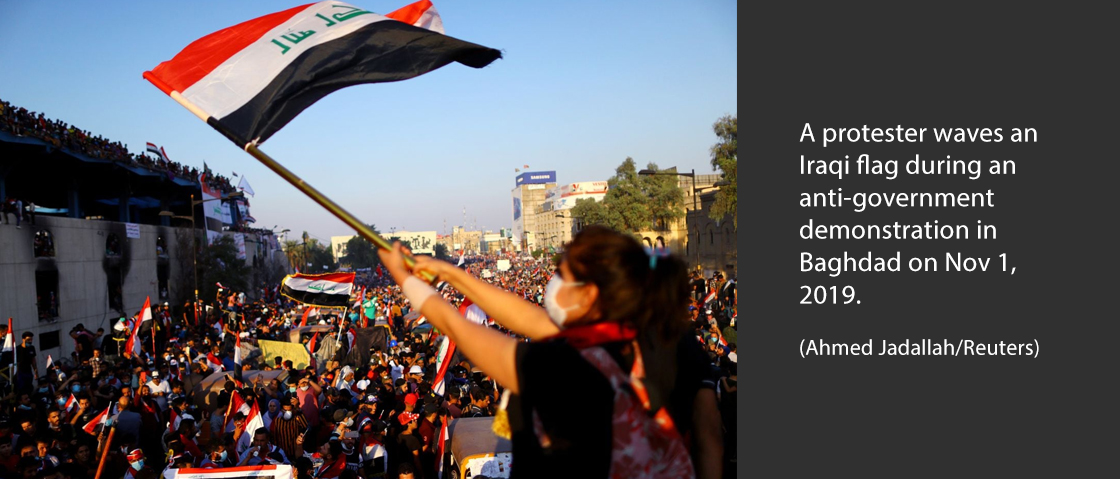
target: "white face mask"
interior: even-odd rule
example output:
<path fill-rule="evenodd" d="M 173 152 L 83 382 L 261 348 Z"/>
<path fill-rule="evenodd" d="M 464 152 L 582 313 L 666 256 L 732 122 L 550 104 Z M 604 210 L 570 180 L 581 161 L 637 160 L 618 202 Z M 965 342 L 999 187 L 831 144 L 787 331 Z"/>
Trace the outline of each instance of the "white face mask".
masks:
<path fill-rule="evenodd" d="M 290 420 L 292 417 L 292 411 L 284 411 L 283 414 L 283 418 L 286 420 Z"/>
<path fill-rule="evenodd" d="M 579 286 L 585 284 L 582 282 L 566 282 L 559 274 L 555 274 L 545 287 L 544 298 L 544 305 L 549 317 L 559 326 L 562 328 L 567 319 L 567 313 L 572 310 L 578 308 L 578 305 L 563 307 L 557 303 L 557 298 L 560 288 L 567 286 Z"/>

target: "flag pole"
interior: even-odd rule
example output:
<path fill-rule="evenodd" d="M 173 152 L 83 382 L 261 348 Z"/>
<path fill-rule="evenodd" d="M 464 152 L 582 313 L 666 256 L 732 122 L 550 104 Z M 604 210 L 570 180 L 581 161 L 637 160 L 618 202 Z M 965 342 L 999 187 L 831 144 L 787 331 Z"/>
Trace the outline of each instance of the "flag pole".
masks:
<path fill-rule="evenodd" d="M 288 182 L 353 229 L 361 236 L 380 249 L 388 250 L 392 247 L 390 243 L 349 212 L 320 192 L 291 171 L 273 159 L 258 148 L 254 142 L 242 144 L 237 137 L 226 129 L 209 115 L 184 97 L 178 91 L 170 91 L 169 96 L 178 103 L 190 111 L 220 133 Z M 415 259 L 409 254 L 405 254 L 404 259 L 407 266 L 411 269 L 415 264 Z M 421 273 L 422 278 L 431 283 L 435 281 L 435 276 L 425 271 Z"/>
<path fill-rule="evenodd" d="M 112 441 L 115 431 L 115 422 L 111 427 L 103 447 L 101 456 L 94 479 L 100 479 L 104 468 L 105 463 Z"/>

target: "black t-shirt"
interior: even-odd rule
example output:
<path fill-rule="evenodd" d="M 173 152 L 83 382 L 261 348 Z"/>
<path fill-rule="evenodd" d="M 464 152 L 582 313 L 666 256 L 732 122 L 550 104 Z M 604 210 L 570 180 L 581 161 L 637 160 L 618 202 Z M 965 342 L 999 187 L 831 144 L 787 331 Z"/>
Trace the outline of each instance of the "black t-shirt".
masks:
<path fill-rule="evenodd" d="M 566 477 L 606 477 L 610 469 L 612 438 L 611 429 L 613 405 L 613 391 L 605 377 L 593 366 L 584 359 L 576 349 L 564 342 L 525 342 L 517 345 L 516 361 L 520 394 L 511 397 L 509 409 L 512 437 L 513 456 L 516 460 L 511 470 L 511 478 Z M 552 445 L 547 449 L 542 448 L 533 428 L 533 413 L 535 409 Z"/>
<path fill-rule="evenodd" d="M 24 346 L 22 342 L 16 346 L 17 356 L 17 372 L 24 373 L 28 373 L 32 372 L 31 367 L 36 357 L 36 351 L 33 345 Z"/>
<path fill-rule="evenodd" d="M 512 396 L 508 409 L 511 421 L 513 454 L 517 458 L 510 477 L 607 477 L 611 458 L 614 393 L 605 377 L 574 348 L 561 341 L 518 343 L 516 360 L 521 394 Z M 681 436 L 687 438 L 692 428 L 692 416 L 695 396 L 701 388 L 714 389 L 716 377 L 700 345 L 692 335 L 685 334 L 676 345 L 676 369 L 669 392 L 667 407 Z M 632 365 L 632 357 L 622 354 L 624 343 L 615 343 L 602 346 L 619 364 L 622 371 L 628 372 Z M 542 449 L 532 427 L 532 412 L 534 407 L 552 444 L 548 450 Z M 652 375 L 646 384 L 654 388 Z M 646 367 L 650 367 L 651 360 L 646 359 Z"/>

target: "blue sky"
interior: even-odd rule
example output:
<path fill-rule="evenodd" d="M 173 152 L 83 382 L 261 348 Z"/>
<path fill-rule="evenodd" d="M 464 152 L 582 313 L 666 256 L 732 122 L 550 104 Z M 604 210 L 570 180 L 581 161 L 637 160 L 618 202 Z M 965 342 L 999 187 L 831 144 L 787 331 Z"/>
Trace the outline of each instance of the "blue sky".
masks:
<path fill-rule="evenodd" d="M 383 230 L 437 230 L 461 224 L 465 206 L 469 224 L 493 230 L 512 225 L 510 192 L 517 169 L 528 163 L 532 170 L 556 170 L 559 182 L 606 180 L 628 155 L 638 162 L 710 173 L 708 149 L 716 140 L 710 126 L 722 115 L 737 115 L 737 6 L 731 0 L 522 2 L 434 0 L 448 35 L 504 51 L 504 58 L 479 71 L 456 63 L 410 81 L 361 85 L 338 91 L 310 107 L 260 148 L 366 222 Z M 142 151 L 147 140 L 164 146 L 171 159 L 199 167 L 204 160 L 213 170 L 246 175 L 256 193 L 251 206 L 258 226 L 287 228 L 325 239 L 353 231 L 143 80 L 141 73 L 172 57 L 193 40 L 229 25 L 308 2 L 276 1 L 141 2 L 107 1 L 99 2 L 0 2 L 0 98 L 126 144 L 133 153 Z M 410 2 L 354 0 L 348 3 L 385 14 Z"/>

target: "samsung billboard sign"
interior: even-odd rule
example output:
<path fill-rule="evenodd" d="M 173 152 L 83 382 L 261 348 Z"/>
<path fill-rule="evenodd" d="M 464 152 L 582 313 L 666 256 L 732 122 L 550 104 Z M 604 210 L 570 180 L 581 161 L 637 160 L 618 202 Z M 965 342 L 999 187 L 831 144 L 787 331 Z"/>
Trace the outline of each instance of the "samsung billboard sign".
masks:
<path fill-rule="evenodd" d="M 537 172 L 526 172 L 516 177 L 516 186 L 520 186 L 526 184 L 537 184 L 556 183 L 556 171 L 539 171 Z"/>

